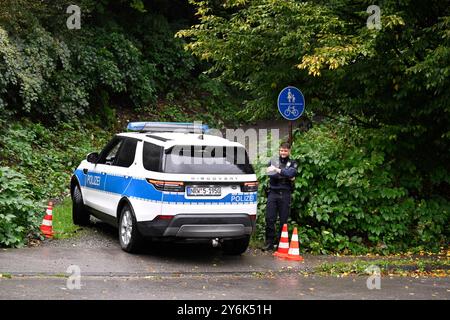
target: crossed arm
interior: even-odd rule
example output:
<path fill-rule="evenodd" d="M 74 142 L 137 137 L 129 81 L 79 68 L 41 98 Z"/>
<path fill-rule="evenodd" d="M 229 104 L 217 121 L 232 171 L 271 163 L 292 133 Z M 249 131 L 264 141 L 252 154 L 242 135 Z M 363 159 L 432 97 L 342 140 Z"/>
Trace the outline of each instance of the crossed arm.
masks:
<path fill-rule="evenodd" d="M 278 168 L 274 166 L 269 163 L 269 167 L 267 168 L 267 172 L 275 172 L 281 177 L 286 177 L 291 179 L 295 178 L 295 177 L 297 173 L 297 169 L 293 167 L 290 167 L 282 169 Z"/>

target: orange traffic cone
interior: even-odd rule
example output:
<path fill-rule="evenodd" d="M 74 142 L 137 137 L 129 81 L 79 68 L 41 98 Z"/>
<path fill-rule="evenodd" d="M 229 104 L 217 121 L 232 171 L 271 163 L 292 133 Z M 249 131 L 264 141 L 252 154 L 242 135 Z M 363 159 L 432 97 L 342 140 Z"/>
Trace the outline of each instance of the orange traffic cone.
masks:
<path fill-rule="evenodd" d="M 46 215 L 45 215 L 42 223 L 40 229 L 45 236 L 45 237 L 50 238 L 54 237 L 53 236 L 52 221 L 52 208 L 53 204 L 54 203 L 50 202 L 48 203 L 48 207 L 46 211 Z"/>
<path fill-rule="evenodd" d="M 275 256 L 281 258 L 287 257 L 289 249 L 289 240 L 287 224 L 284 224 L 282 229 L 282 233 L 280 239 L 280 240 L 277 251 L 273 254 Z"/>
<path fill-rule="evenodd" d="M 291 240 L 289 249 L 288 254 L 285 258 L 285 259 L 297 261 L 303 261 L 303 257 L 301 255 L 300 257 L 299 248 L 299 242 L 298 237 L 297 228 L 295 227 L 293 232 Z"/>

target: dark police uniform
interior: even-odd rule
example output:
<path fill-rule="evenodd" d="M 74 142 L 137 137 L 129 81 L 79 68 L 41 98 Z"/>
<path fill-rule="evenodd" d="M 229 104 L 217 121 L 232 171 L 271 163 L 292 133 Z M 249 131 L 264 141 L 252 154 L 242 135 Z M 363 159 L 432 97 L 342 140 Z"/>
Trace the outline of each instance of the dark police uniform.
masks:
<path fill-rule="evenodd" d="M 278 238 L 280 238 L 282 227 L 287 221 L 290 213 L 291 195 L 293 187 L 293 182 L 290 180 L 297 175 L 297 162 L 288 157 L 284 158 L 279 157 L 279 165 L 274 165 L 282 170 L 279 174 L 277 173 L 270 176 L 266 216 L 266 245 L 274 245 L 276 240 L 275 237 L 275 226 L 277 218 L 277 211 L 280 218 L 280 228 L 278 234 Z M 273 164 L 273 161 L 270 161 L 269 166 Z"/>

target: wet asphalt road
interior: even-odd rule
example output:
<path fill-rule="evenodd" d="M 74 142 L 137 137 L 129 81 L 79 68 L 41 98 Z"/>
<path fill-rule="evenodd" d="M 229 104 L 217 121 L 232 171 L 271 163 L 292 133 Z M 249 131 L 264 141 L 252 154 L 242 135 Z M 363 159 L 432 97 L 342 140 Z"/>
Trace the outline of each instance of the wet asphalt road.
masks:
<path fill-rule="evenodd" d="M 366 277 L 357 276 L 344 278 L 289 275 L 278 275 L 271 277 L 262 277 L 247 275 L 215 275 L 208 275 L 148 276 L 142 277 L 100 277 L 90 276 L 81 278 L 81 289 L 67 289 L 65 278 L 57 278 L 21 277 L 0 281 L 0 299 L 48 299 L 52 300 L 65 299 L 151 299 L 174 300 L 180 299 L 191 300 L 272 300 L 315 299 L 319 300 L 328 299 L 348 299 L 371 300 L 386 299 L 390 300 L 401 299 L 449 299 L 449 280 L 444 278 L 423 278 L 415 279 L 395 277 L 381 279 L 381 289 L 368 290 L 366 286 Z"/>
<path fill-rule="evenodd" d="M 343 261 L 352 259 L 348 257 L 320 256 L 305 255 L 305 261 L 301 263 L 276 259 L 269 254 L 253 249 L 240 256 L 226 256 L 217 248 L 212 248 L 206 245 L 158 244 L 150 244 L 141 254 L 133 255 L 125 253 L 120 249 L 115 230 L 101 223 L 97 223 L 82 231 L 78 237 L 65 240 L 50 240 L 35 248 L 9 249 L 0 250 L 0 295 L 0 299 L 160 299 L 168 300 L 179 299 L 195 300 L 200 299 L 224 299 L 228 300 L 255 299 L 450 299 L 450 278 L 381 277 L 381 289 L 368 290 L 366 283 L 367 276 L 335 277 L 305 276 L 302 272 L 310 270 L 322 262 Z M 78 266 L 81 274 L 80 289 L 69 289 L 67 285 L 70 273 L 66 269 L 72 265 Z"/>

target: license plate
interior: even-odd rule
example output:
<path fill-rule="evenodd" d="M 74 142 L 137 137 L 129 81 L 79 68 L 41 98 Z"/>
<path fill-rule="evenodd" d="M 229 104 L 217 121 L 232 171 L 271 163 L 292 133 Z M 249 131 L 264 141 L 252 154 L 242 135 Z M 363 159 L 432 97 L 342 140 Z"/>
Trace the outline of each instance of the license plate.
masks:
<path fill-rule="evenodd" d="M 221 187 L 215 186 L 187 186 L 187 195 L 190 196 L 220 196 L 221 194 Z"/>

